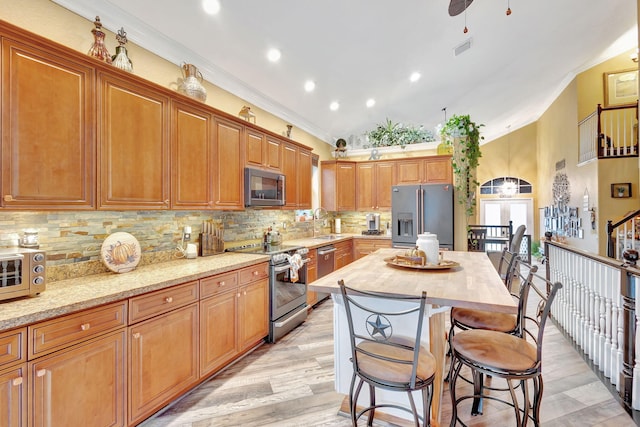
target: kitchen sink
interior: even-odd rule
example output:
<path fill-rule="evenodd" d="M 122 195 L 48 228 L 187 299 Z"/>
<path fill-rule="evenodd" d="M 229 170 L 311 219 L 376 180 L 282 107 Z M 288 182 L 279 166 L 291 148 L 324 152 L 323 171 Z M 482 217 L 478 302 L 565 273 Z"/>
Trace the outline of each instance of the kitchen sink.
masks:
<path fill-rule="evenodd" d="M 324 240 L 332 240 L 334 239 L 344 237 L 340 234 L 332 234 L 328 235 L 324 235 L 318 236 L 313 237 L 313 239 Z"/>

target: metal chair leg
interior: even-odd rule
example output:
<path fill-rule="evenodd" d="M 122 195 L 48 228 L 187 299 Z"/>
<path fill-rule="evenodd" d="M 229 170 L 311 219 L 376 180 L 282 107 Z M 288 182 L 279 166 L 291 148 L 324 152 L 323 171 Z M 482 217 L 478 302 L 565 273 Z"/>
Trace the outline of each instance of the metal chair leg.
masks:
<path fill-rule="evenodd" d="M 474 394 L 473 403 L 471 411 L 471 416 L 482 415 L 483 413 L 483 405 L 482 396 L 484 385 L 484 375 L 476 370 L 473 370 L 473 376 Z"/>
<path fill-rule="evenodd" d="M 375 388 L 373 385 L 369 384 L 370 404 L 370 408 L 368 415 L 368 420 L 367 424 L 368 426 L 372 426 L 373 421 L 375 414 L 376 397 L 375 396 Z"/>

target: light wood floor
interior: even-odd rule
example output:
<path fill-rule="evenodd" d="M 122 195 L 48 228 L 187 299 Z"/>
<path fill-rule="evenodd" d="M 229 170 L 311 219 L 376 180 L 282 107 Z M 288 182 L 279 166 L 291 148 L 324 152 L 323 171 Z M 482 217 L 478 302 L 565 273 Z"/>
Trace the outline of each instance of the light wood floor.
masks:
<path fill-rule="evenodd" d="M 252 353 L 141 425 L 145 427 L 173 427 L 276 426 L 280 427 L 337 426 L 349 426 L 351 421 L 337 412 L 345 396 L 333 391 L 333 346 L 332 303 L 330 298 L 318 306 L 310 315 L 307 321 L 276 344 L 264 344 Z M 542 403 L 542 427 L 572 426 L 581 427 L 623 427 L 637 425 L 553 324 L 549 324 L 545 333 L 544 351 L 544 395 Z M 461 411 L 468 426 L 485 427 L 498 427 L 514 425 L 512 410 L 494 402 L 486 401 L 483 416 L 470 417 L 468 408 L 462 406 Z M 449 425 L 451 409 L 448 388 L 444 388 L 442 425 Z"/>

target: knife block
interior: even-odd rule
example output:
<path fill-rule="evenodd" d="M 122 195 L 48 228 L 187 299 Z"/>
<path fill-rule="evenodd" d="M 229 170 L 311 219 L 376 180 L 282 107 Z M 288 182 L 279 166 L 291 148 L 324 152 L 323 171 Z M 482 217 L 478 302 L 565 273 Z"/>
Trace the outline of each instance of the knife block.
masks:
<path fill-rule="evenodd" d="M 223 236 L 224 232 L 222 224 L 214 224 L 210 222 L 205 222 L 204 221 L 202 231 L 199 235 L 200 244 L 199 247 L 199 255 L 204 257 L 219 254 L 224 252 L 224 241 Z"/>

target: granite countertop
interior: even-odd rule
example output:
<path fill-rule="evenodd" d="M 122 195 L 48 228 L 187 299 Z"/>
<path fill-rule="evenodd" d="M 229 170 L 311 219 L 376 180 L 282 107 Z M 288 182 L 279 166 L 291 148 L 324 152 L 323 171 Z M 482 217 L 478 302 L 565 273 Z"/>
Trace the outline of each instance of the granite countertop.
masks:
<path fill-rule="evenodd" d="M 283 244 L 292 245 L 297 245 L 304 246 L 310 249 L 318 248 L 323 246 L 353 239 L 378 240 L 385 240 L 390 241 L 392 236 L 384 235 L 365 235 L 354 233 L 342 233 L 340 234 L 328 234 L 323 236 L 309 237 L 291 240 L 286 240 Z M 330 236 L 332 238 L 327 238 L 326 236 Z"/>
<path fill-rule="evenodd" d="M 236 253 L 225 253 L 217 255 L 192 259 L 183 259 L 139 267 L 133 271 L 121 274 L 107 273 L 92 275 L 48 283 L 45 291 L 38 296 L 21 298 L 0 302 L 0 331 L 10 329 L 62 315 L 120 300 L 183 283 L 268 261 L 270 257 L 263 255 Z"/>

